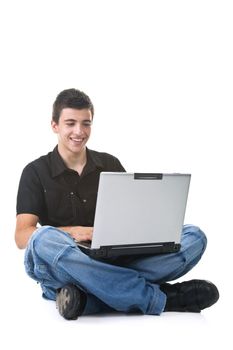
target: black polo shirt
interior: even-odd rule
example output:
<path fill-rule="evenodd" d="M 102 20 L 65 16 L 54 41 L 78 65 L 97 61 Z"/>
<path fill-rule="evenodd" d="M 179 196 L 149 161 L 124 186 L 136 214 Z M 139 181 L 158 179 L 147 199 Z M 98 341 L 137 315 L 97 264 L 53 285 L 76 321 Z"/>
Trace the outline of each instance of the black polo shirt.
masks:
<path fill-rule="evenodd" d="M 103 171 L 116 172 L 124 172 L 125 170 L 117 158 L 107 153 L 102 153 L 87 149 L 87 162 L 80 177 L 75 170 L 67 168 L 60 155 L 57 145 L 53 151 L 28 164 L 24 169 L 22 173 L 19 185 L 17 199 L 17 214 L 25 213 L 38 215 L 40 225 L 49 225 L 57 227 L 62 226 L 93 226 L 94 220 L 98 187 L 100 173 Z"/>

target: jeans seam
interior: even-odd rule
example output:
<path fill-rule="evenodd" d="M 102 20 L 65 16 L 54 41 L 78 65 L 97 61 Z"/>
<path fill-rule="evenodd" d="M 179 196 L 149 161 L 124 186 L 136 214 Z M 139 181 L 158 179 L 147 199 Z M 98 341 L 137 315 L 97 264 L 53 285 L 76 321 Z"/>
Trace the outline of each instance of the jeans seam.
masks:
<path fill-rule="evenodd" d="M 58 253 L 54 258 L 52 264 L 53 267 L 56 268 L 56 266 L 60 257 L 62 256 L 60 255 L 63 255 L 66 251 L 67 250 L 70 248 L 73 248 L 69 245 L 65 245 Z"/>

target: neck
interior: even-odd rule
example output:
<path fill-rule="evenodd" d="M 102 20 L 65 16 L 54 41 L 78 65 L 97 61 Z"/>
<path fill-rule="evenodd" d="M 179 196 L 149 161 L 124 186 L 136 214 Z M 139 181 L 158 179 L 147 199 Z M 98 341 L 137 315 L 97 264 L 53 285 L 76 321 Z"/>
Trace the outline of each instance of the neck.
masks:
<path fill-rule="evenodd" d="M 82 149 L 79 153 L 75 153 L 64 151 L 58 144 L 58 150 L 60 155 L 68 168 L 75 170 L 79 172 L 80 172 L 80 169 L 83 169 L 84 165 L 85 166 L 87 158 L 86 153 L 86 147 Z"/>

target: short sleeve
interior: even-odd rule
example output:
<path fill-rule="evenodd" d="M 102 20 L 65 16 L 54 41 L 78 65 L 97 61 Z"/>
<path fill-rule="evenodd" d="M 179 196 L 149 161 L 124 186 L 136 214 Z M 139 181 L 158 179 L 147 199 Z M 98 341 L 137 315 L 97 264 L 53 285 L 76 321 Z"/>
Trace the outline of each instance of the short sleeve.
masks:
<path fill-rule="evenodd" d="M 24 169 L 21 176 L 18 189 L 17 199 L 17 203 L 16 208 L 17 214 L 27 213 L 36 215 L 40 218 L 42 217 L 45 209 L 44 196 L 44 191 L 38 175 L 34 167 L 30 162 Z"/>
<path fill-rule="evenodd" d="M 117 159 L 119 158 L 114 157 L 114 171 L 119 172 L 126 172 L 126 171 L 119 160 Z"/>

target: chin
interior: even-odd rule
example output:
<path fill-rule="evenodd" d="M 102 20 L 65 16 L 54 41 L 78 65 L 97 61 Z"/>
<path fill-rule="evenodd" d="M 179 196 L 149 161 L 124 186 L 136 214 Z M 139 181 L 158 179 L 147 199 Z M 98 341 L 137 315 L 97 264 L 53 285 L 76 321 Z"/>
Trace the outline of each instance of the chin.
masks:
<path fill-rule="evenodd" d="M 72 153 L 76 153 L 77 154 L 83 151 L 86 147 L 86 145 L 83 145 L 79 147 L 71 147 L 70 150 Z"/>

